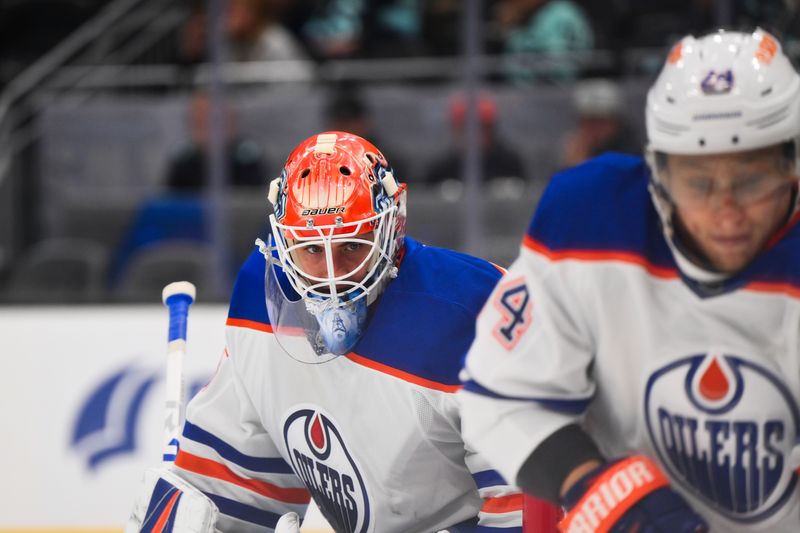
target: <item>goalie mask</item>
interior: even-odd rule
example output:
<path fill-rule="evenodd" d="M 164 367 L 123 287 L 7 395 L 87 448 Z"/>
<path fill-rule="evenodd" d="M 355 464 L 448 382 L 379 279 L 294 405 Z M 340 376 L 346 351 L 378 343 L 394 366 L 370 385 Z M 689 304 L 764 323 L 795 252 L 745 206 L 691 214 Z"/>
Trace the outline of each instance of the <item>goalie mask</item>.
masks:
<path fill-rule="evenodd" d="M 404 234 L 405 220 L 405 185 L 398 183 L 384 157 L 376 147 L 358 136 L 342 132 L 329 132 L 314 136 L 301 143 L 291 154 L 280 177 L 270 183 L 269 198 L 274 212 L 270 217 L 272 247 L 260 246 L 267 260 L 267 307 L 273 330 L 282 346 L 293 358 L 306 362 L 319 363 L 349 352 L 361 336 L 367 321 L 368 306 L 374 303 L 387 283 L 397 274 L 396 262 Z"/>

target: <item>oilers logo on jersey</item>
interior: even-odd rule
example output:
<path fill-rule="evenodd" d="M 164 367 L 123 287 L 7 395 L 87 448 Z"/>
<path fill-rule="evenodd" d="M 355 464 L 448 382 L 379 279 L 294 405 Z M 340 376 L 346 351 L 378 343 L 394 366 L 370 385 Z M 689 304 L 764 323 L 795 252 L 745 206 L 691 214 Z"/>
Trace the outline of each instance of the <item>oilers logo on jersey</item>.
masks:
<path fill-rule="evenodd" d="M 314 407 L 301 407 L 290 413 L 283 425 L 284 440 L 295 472 L 303 481 L 323 514 L 336 531 L 355 533 L 363 533 L 368 531 L 370 523 L 370 507 L 367 490 L 358 466 L 351 455 L 336 425 L 329 416 Z"/>
<path fill-rule="evenodd" d="M 785 385 L 770 371 L 743 357 L 719 353 L 708 353 L 682 358 L 653 372 L 648 380 L 645 395 L 645 416 L 651 441 L 662 462 L 675 480 L 705 503 L 732 519 L 741 522 L 761 521 L 779 511 L 793 493 L 798 478 L 790 466 L 790 457 L 798 432 L 798 409 Z"/>

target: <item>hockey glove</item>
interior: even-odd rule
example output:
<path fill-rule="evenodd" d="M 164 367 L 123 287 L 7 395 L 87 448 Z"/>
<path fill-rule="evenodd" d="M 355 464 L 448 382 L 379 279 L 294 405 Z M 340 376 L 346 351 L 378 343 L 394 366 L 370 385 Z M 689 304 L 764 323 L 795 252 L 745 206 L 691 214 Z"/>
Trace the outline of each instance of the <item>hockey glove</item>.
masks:
<path fill-rule="evenodd" d="M 567 492 L 561 500 L 567 514 L 559 524 L 559 529 L 565 533 L 697 533 L 709 531 L 707 524 L 687 503 L 681 496 L 669 488 L 669 481 L 656 463 L 644 456 L 632 456 L 599 466 L 578 480 Z"/>
<path fill-rule="evenodd" d="M 219 533 L 216 527 L 218 512 L 216 505 L 204 494 L 165 467 L 147 469 L 144 474 L 143 489 L 135 505 L 125 529 L 125 533 L 145 533 L 168 530 L 167 526 L 171 526 L 173 531 L 185 533 Z"/>

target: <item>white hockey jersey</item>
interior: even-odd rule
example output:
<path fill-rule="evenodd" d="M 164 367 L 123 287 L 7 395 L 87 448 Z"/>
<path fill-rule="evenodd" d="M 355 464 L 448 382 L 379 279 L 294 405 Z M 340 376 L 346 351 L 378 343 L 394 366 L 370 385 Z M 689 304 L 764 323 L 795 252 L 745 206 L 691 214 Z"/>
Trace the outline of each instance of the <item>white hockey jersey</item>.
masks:
<path fill-rule="evenodd" d="M 411 533 L 439 531 L 520 531 L 522 496 L 465 446 L 460 435 L 460 416 L 454 394 L 461 387 L 457 376 L 474 334 L 475 317 L 501 273 L 488 262 L 407 240 L 398 277 L 388 284 L 365 332 L 351 353 L 319 365 L 298 362 L 285 353 L 276 340 L 265 306 L 265 259 L 255 251 L 239 273 L 227 320 L 227 349 L 211 382 L 188 404 L 187 419 L 175 465 L 176 472 L 208 495 L 222 511 L 220 530 L 227 532 L 271 531 L 281 514 L 293 510 L 302 515 L 311 496 L 337 532 Z"/>
<path fill-rule="evenodd" d="M 462 419 L 465 438 L 507 478 L 513 481 L 522 463 L 545 438 L 568 423 L 581 423 L 609 459 L 641 451 L 660 462 L 674 486 L 712 525 L 712 531 L 800 531 L 800 495 L 797 476 L 800 387 L 800 229 L 797 216 L 747 269 L 708 292 L 678 270 L 647 192 L 647 168 L 640 158 L 608 154 L 554 177 L 543 197 L 516 260 L 496 288 L 479 317 L 476 338 L 465 363 L 470 380 L 459 395 L 463 402 Z"/>

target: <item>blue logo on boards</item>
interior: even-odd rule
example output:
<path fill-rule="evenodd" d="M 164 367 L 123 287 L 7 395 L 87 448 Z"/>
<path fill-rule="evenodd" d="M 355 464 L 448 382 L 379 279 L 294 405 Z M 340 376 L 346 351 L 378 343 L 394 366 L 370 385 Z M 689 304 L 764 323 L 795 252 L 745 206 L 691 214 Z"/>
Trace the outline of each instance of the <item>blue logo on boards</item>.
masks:
<path fill-rule="evenodd" d="M 645 416 L 650 439 L 662 463 L 675 481 L 702 501 L 730 519 L 743 523 L 761 521 L 779 510 L 794 492 L 797 480 L 789 461 L 800 427 L 798 408 L 785 384 L 768 370 L 744 358 L 732 355 L 711 353 L 694 355 L 676 361 L 654 372 L 648 380 L 645 396 Z"/>
<path fill-rule="evenodd" d="M 70 446 L 85 462 L 88 470 L 96 470 L 110 459 L 133 453 L 137 445 L 137 430 L 143 405 L 154 385 L 162 379 L 163 371 L 139 368 L 130 365 L 104 378 L 88 393 L 77 414 L 70 439 Z M 209 380 L 193 380 L 187 390 L 189 398 L 193 397 Z"/>
<path fill-rule="evenodd" d="M 284 423 L 284 439 L 294 472 L 302 479 L 325 518 L 337 532 L 356 533 L 363 533 L 368 530 L 370 523 L 370 505 L 366 487 L 360 469 L 351 455 L 335 423 L 326 415 L 315 408 L 301 408 L 290 414 Z"/>

